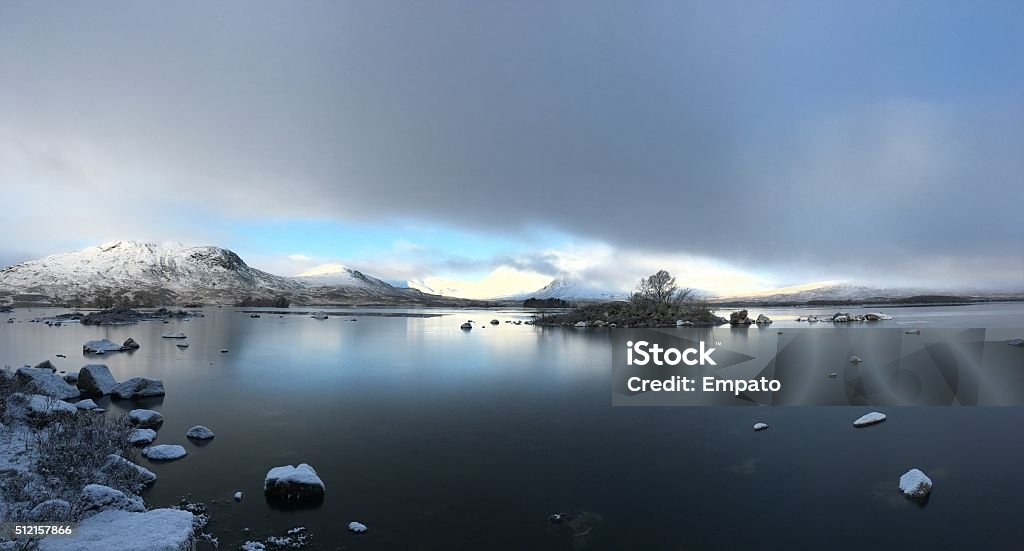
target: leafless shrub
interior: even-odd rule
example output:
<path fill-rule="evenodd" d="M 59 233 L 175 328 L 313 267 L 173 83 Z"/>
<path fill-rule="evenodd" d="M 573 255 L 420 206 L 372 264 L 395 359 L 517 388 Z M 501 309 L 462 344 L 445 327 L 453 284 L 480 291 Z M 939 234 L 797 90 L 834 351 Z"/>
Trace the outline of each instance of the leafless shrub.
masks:
<path fill-rule="evenodd" d="M 110 454 L 116 454 L 131 460 L 135 451 L 128 438 L 134 429 L 125 416 L 111 414 L 101 415 L 85 411 L 77 415 L 52 421 L 46 428 L 35 432 L 33 446 L 35 471 L 44 478 L 56 497 L 75 496 L 84 485 L 95 482 L 98 473 Z M 137 492 L 137 484 L 126 476 L 126 480 L 102 480 L 104 484 L 129 493 Z"/>

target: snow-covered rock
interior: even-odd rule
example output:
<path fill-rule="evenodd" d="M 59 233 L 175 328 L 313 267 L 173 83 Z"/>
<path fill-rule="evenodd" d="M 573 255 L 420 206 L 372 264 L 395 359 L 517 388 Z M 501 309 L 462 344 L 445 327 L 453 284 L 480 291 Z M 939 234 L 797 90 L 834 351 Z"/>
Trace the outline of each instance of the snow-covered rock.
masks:
<path fill-rule="evenodd" d="M 140 427 L 152 427 L 160 425 L 163 421 L 162 415 L 158 412 L 146 409 L 134 409 L 129 412 L 128 417 L 129 421 L 133 424 Z"/>
<path fill-rule="evenodd" d="M 836 315 L 832 320 L 833 322 L 840 323 L 849 322 L 850 320 L 849 316 L 845 315 Z"/>
<path fill-rule="evenodd" d="M 240 550 L 243 551 L 266 551 L 266 546 L 262 543 L 258 541 L 246 541 L 241 545 Z"/>
<path fill-rule="evenodd" d="M 37 394 L 43 395 L 62 400 L 79 397 L 78 389 L 70 385 L 61 377 L 48 369 L 41 369 L 24 367 L 17 370 L 15 376 L 16 381 Z"/>
<path fill-rule="evenodd" d="M 329 317 L 325 312 L 321 311 L 316 311 L 311 317 L 314 319 L 321 320 L 325 320 Z"/>
<path fill-rule="evenodd" d="M 264 489 L 266 494 L 272 497 L 287 499 L 297 499 L 322 497 L 325 492 L 325 485 L 312 467 L 304 463 L 296 467 L 291 465 L 272 468 L 265 477 Z"/>
<path fill-rule="evenodd" d="M 90 513 L 113 509 L 137 512 L 145 511 L 145 505 L 142 499 L 135 496 L 128 495 L 116 489 L 101 484 L 91 484 L 84 487 L 77 508 L 85 516 Z"/>
<path fill-rule="evenodd" d="M 145 448 L 141 451 L 143 456 L 155 461 L 167 461 L 181 458 L 187 455 L 187 452 L 183 446 L 170 444 L 163 444 Z"/>
<path fill-rule="evenodd" d="M 94 400 L 90 399 L 85 399 L 78 402 L 74 405 L 80 410 L 93 410 L 98 408 L 98 407 Z"/>
<path fill-rule="evenodd" d="M 574 327 L 579 328 L 584 328 L 589 326 L 589 323 L 585 321 L 579 321 L 574 324 Z"/>
<path fill-rule="evenodd" d="M 84 520 L 76 527 L 72 536 L 51 537 L 40 540 L 39 551 L 83 551 L 104 550 L 127 551 L 191 551 L 195 548 L 194 515 L 190 512 L 177 509 L 156 509 L 146 512 L 133 512 L 121 510 L 103 511 Z"/>
<path fill-rule="evenodd" d="M 140 428 L 132 431 L 132 432 L 129 436 L 129 442 L 133 445 L 139 446 L 151 444 L 156 438 L 157 434 L 155 430 L 147 428 Z"/>
<path fill-rule="evenodd" d="M 169 339 L 184 339 L 188 337 L 182 332 L 178 331 L 179 332 L 166 332 L 161 335 L 162 338 Z"/>
<path fill-rule="evenodd" d="M 1020 338 L 1016 338 L 1018 339 L 1013 339 L 1006 341 L 1006 344 L 1012 346 L 1024 346 L 1024 339 Z"/>
<path fill-rule="evenodd" d="M 67 501 L 62 499 L 51 499 L 38 504 L 32 508 L 28 514 L 28 519 L 35 522 L 60 521 L 71 520 L 72 505 Z"/>
<path fill-rule="evenodd" d="M 242 501 L 243 497 L 243 492 L 239 491 L 238 491 L 233 495 L 234 500 L 239 502 Z"/>
<path fill-rule="evenodd" d="M 921 333 L 919 329 L 914 329 L 916 330 L 906 330 L 905 329 L 904 334 L 911 335 L 920 335 Z"/>
<path fill-rule="evenodd" d="M 136 481 L 142 485 L 147 485 L 153 483 L 157 478 L 155 473 L 116 454 L 108 455 L 104 464 L 100 467 L 99 471 L 106 479 L 111 481 L 128 479 Z"/>
<path fill-rule="evenodd" d="M 762 422 L 758 422 L 753 425 L 753 430 L 756 431 L 761 431 L 765 430 L 769 428 L 768 424 Z"/>
<path fill-rule="evenodd" d="M 186 437 L 194 439 L 203 440 L 211 439 L 215 436 L 213 432 L 208 428 L 204 426 L 198 425 L 190 428 L 186 433 Z"/>
<path fill-rule="evenodd" d="M 760 324 L 771 324 L 772 320 L 767 316 L 763 314 L 759 314 L 755 321 L 755 323 Z"/>
<path fill-rule="evenodd" d="M 920 499 L 926 497 L 930 492 L 933 485 L 930 478 L 918 469 L 914 468 L 902 475 L 899 482 L 899 489 L 905 496 Z"/>
<path fill-rule="evenodd" d="M 868 321 L 892 320 L 893 318 L 892 316 L 887 314 L 874 312 L 864 314 L 864 319 Z"/>
<path fill-rule="evenodd" d="M 128 399 L 155 396 L 161 396 L 165 394 L 163 384 L 161 380 L 152 379 L 141 377 L 133 377 L 117 385 L 111 390 L 111 394 L 117 398 Z"/>
<path fill-rule="evenodd" d="M 853 427 L 864 427 L 880 423 L 886 421 L 886 415 L 879 412 L 871 412 L 860 417 L 853 422 Z"/>
<path fill-rule="evenodd" d="M 857 356 L 854 355 L 849 358 L 849 363 L 857 364 L 863 362 L 863 360 Z"/>
<path fill-rule="evenodd" d="M 368 530 L 367 526 L 362 523 L 353 521 L 348 524 L 348 529 L 355 533 L 363 533 Z"/>
<path fill-rule="evenodd" d="M 77 383 L 77 387 L 82 394 L 87 395 L 106 395 L 111 393 L 117 383 L 107 366 L 102 364 L 90 364 L 82 367 L 79 371 Z"/>
<path fill-rule="evenodd" d="M 47 396 L 36 394 L 29 394 L 15 393 L 8 398 L 7 407 L 7 413 L 13 417 L 20 418 L 29 418 L 39 421 L 48 421 L 61 416 L 69 416 L 77 414 L 78 409 L 73 404 Z"/>
<path fill-rule="evenodd" d="M 107 339 L 103 339 L 99 340 L 93 340 L 86 342 L 83 346 L 83 353 L 90 354 L 99 354 L 101 355 L 110 352 L 117 352 L 127 350 L 124 346 L 113 342 Z"/>
<path fill-rule="evenodd" d="M 686 327 L 693 326 L 693 322 L 688 320 L 676 320 L 676 326 L 679 327 Z"/>
<path fill-rule="evenodd" d="M 70 385 L 77 385 L 78 377 L 78 372 L 69 372 L 62 375 L 62 378 Z"/>

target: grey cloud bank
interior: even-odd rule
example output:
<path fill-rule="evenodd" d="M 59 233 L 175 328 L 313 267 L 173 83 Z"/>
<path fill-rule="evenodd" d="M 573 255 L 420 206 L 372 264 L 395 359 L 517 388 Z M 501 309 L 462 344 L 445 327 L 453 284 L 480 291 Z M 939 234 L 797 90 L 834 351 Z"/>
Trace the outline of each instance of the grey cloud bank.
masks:
<path fill-rule="evenodd" d="M 513 232 L 539 222 L 623 249 L 706 256 L 806 280 L 835 276 L 977 287 L 1024 288 L 1019 201 L 1024 184 L 1024 7 L 1019 4 L 822 3 L 411 3 L 187 3 L 161 6 L 124 2 L 55 5 L 9 2 L 0 9 L 0 179 L 11 213 L 11 231 L 0 239 L 0 252 L 54 247 L 69 224 L 129 237 L 217 242 L 224 229 L 205 219 L 220 216 L 313 216 L 368 220 L 400 216 L 483 230 Z M 507 262 L 549 267 L 544 256 L 523 255 Z M 192 212 L 182 225 L 175 210 Z"/>

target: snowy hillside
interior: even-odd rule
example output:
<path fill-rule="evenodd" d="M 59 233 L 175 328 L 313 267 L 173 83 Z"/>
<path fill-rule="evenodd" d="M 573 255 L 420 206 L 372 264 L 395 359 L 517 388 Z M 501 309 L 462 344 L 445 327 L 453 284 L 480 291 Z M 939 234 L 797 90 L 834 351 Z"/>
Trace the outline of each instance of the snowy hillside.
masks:
<path fill-rule="evenodd" d="M 67 304 L 87 306 L 126 304 L 136 306 L 200 303 L 232 304 L 245 298 L 270 299 L 282 296 L 297 304 L 381 304 L 442 305 L 453 302 L 411 289 L 397 289 L 380 280 L 339 265 L 329 265 L 294 278 L 278 276 L 250 267 L 235 252 L 215 246 L 192 246 L 175 243 L 154 244 L 131 241 L 116 241 L 98 246 L 20 263 L 0 270 L 0 304 Z"/>
<path fill-rule="evenodd" d="M 563 274 L 536 291 L 523 294 L 515 298 L 525 299 L 530 298 L 547 299 L 556 298 L 566 300 L 621 300 L 627 298 L 628 293 L 593 287 L 585 282 L 578 276 Z"/>
<path fill-rule="evenodd" d="M 358 271 L 337 263 L 332 263 L 319 266 L 301 273 L 293 278 L 299 281 L 312 286 L 339 286 L 362 287 L 392 288 L 391 285 L 379 279 L 368 276 Z"/>

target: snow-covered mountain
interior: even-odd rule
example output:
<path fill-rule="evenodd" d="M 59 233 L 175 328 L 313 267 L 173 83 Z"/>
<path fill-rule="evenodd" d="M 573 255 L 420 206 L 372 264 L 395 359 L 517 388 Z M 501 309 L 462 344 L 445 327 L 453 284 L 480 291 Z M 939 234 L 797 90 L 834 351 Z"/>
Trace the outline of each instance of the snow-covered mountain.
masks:
<path fill-rule="evenodd" d="M 368 276 L 358 271 L 338 263 L 332 263 L 314 267 L 299 274 L 293 278 L 311 286 L 341 286 L 369 288 L 392 288 L 392 286 L 382 280 Z"/>
<path fill-rule="evenodd" d="M 505 297 L 514 297 L 538 288 L 546 284 L 551 280 L 550 276 L 544 276 L 534 272 L 520 270 L 506 266 L 501 266 L 489 273 L 481 279 L 474 280 L 440 277 L 430 277 L 419 280 L 411 280 L 407 282 L 407 286 L 427 293 L 445 296 L 458 297 L 473 299 L 499 299 Z"/>
<path fill-rule="evenodd" d="M 543 287 L 533 292 L 523 294 L 515 297 L 521 299 L 531 298 L 546 299 L 556 298 L 570 301 L 593 300 L 621 300 L 627 298 L 628 293 L 594 287 L 588 284 L 580 277 L 570 274 L 562 274 Z"/>
<path fill-rule="evenodd" d="M 154 244 L 131 241 L 115 241 L 98 246 L 20 263 L 0 270 L 0 304 L 48 304 L 99 305 L 126 304 L 138 306 L 201 303 L 231 304 L 244 299 L 271 299 L 283 296 L 296 304 L 450 304 L 451 301 L 410 289 L 400 289 L 351 269 L 335 266 L 297 277 L 278 276 L 250 267 L 235 252 L 215 246 L 192 246 L 175 243 Z"/>

